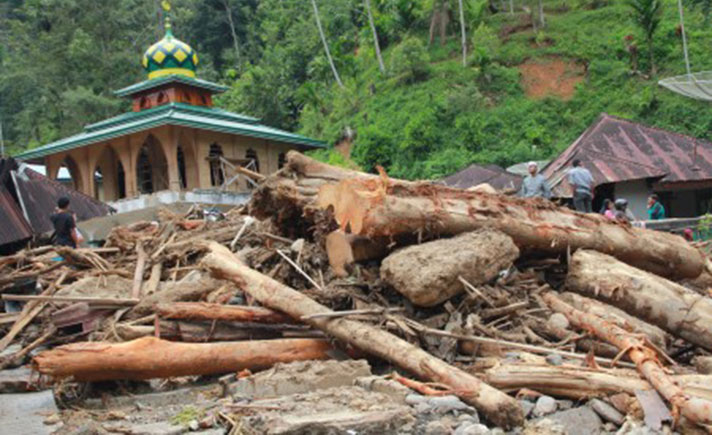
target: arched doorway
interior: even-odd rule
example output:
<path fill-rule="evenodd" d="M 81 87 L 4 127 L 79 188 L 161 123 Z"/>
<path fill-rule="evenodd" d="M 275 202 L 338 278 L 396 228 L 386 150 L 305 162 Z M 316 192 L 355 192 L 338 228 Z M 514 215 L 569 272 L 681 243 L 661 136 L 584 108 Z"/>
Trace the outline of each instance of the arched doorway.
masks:
<path fill-rule="evenodd" d="M 168 167 L 167 160 L 160 143 L 153 135 L 149 135 L 139 151 L 136 164 L 136 173 L 137 187 L 140 194 L 148 194 L 167 189 L 169 188 L 168 175 Z"/>
<path fill-rule="evenodd" d="M 182 146 L 179 145 L 177 148 L 177 163 L 179 176 L 180 188 L 182 189 L 186 189 L 188 184 L 187 185 L 186 166 L 186 161 Z"/>
<path fill-rule="evenodd" d="M 286 159 L 286 153 L 283 152 L 278 155 L 278 169 L 282 169 L 286 164 L 287 160 Z"/>
<path fill-rule="evenodd" d="M 74 189 L 83 192 L 87 192 L 83 185 L 81 175 L 78 164 L 76 162 L 71 156 L 66 156 L 60 165 L 55 180 Z"/>
<path fill-rule="evenodd" d="M 247 168 L 255 172 L 259 173 L 260 171 L 260 165 L 258 157 L 257 152 L 251 148 L 247 150 L 245 155 L 245 159 L 252 162 L 252 165 L 248 164 Z"/>
<path fill-rule="evenodd" d="M 225 180 L 221 159 L 224 155 L 222 148 L 219 144 L 215 143 L 210 146 L 209 154 L 208 156 L 210 167 L 210 174 L 211 186 L 216 187 L 222 186 Z"/>
<path fill-rule="evenodd" d="M 109 146 L 107 146 L 98 159 L 93 172 L 93 178 L 95 198 L 105 201 L 114 201 L 126 197 L 125 180 L 124 168 L 114 149 Z"/>

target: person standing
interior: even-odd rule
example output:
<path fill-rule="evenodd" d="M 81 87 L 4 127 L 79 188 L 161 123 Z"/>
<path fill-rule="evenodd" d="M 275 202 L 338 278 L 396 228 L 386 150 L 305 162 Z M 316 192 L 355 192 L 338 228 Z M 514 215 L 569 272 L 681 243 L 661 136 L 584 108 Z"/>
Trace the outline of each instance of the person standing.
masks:
<path fill-rule="evenodd" d="M 545 177 L 538 173 L 538 164 L 532 161 L 527 164 L 529 174 L 524 179 L 519 194 L 519 196 L 527 198 L 540 197 L 548 199 L 551 198 L 551 191 Z"/>
<path fill-rule="evenodd" d="M 50 219 L 54 227 L 55 235 L 55 245 L 60 246 L 68 246 L 76 249 L 78 243 L 76 229 L 76 222 L 74 214 L 70 210 L 70 200 L 66 197 L 60 197 L 57 202 L 57 207 L 54 213 L 50 215 Z"/>
<path fill-rule="evenodd" d="M 581 162 L 578 158 L 573 161 L 573 167 L 568 173 L 568 180 L 573 190 L 573 201 L 575 209 L 580 212 L 592 213 L 593 187 L 593 178 L 589 170 L 581 166 Z"/>
<path fill-rule="evenodd" d="M 666 218 L 666 212 L 664 206 L 659 202 L 659 198 L 657 194 L 651 194 L 648 198 L 647 206 L 648 220 L 660 220 Z"/>

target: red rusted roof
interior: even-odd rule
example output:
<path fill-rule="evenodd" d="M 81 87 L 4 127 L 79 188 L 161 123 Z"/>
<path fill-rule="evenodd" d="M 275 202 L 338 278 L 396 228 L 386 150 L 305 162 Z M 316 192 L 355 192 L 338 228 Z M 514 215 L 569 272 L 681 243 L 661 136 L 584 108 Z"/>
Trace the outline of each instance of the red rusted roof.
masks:
<path fill-rule="evenodd" d="M 583 166 L 590 170 L 596 185 L 626 181 L 651 178 L 670 183 L 706 180 L 712 179 L 712 143 L 703 140 L 645 125 L 603 113 L 575 142 L 545 168 L 542 172 L 549 180 L 555 197 L 571 197 L 571 191 L 566 175 L 572 166 L 573 160 L 580 159 Z M 697 145 L 697 155 L 695 159 L 695 145 Z"/>
<path fill-rule="evenodd" d="M 29 239 L 34 236 L 53 231 L 53 226 L 49 218 L 55 207 L 58 197 L 65 196 L 70 198 L 71 209 L 77 214 L 77 220 L 80 221 L 108 214 L 111 210 L 109 206 L 33 171 L 23 164 L 19 165 L 12 159 L 1 159 L 0 167 L 0 245 L 5 245 Z"/>
<path fill-rule="evenodd" d="M 497 190 L 510 189 L 519 189 L 522 182 L 522 177 L 518 175 L 509 173 L 503 169 L 495 165 L 481 166 L 476 164 L 472 164 L 466 168 L 440 180 L 448 186 L 457 188 L 466 189 L 476 186 L 483 183 L 487 183 Z"/>
<path fill-rule="evenodd" d="M 111 210 L 109 206 L 91 197 L 48 178 L 34 171 L 22 163 L 15 174 L 15 183 L 22 200 L 22 204 L 35 234 L 45 233 L 53 230 L 53 226 L 49 218 L 56 206 L 56 201 L 64 195 L 70 199 L 70 209 L 76 214 L 78 222 L 101 216 L 107 215 Z"/>

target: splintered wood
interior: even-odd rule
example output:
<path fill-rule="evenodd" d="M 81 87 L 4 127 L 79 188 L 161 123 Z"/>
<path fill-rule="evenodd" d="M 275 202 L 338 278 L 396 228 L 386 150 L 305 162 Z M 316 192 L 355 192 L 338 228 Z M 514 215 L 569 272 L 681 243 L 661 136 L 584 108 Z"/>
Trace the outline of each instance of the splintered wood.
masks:
<path fill-rule="evenodd" d="M 595 409 L 614 407 L 628 416 L 615 418 L 616 425 L 640 419 L 652 396 L 660 411 L 680 418 L 678 424 L 712 424 L 712 383 L 708 361 L 712 346 L 712 304 L 707 254 L 676 236 L 615 223 L 593 214 L 581 214 L 540 199 L 519 199 L 496 193 L 453 189 L 427 182 L 412 182 L 330 166 L 290 151 L 285 168 L 259 181 L 248 206 L 221 213 L 195 206 L 182 215 L 161 209 L 156 222 L 140 222 L 114 228 L 101 248 L 83 249 L 36 247 L 0 258 L 0 292 L 9 312 L 0 312 L 0 350 L 8 354 L 0 362 L 2 370 L 31 363 L 45 381 L 60 380 L 59 390 L 75 382 L 146 379 L 236 373 L 243 377 L 281 362 L 369 357 L 374 370 L 422 395 L 456 395 L 479 411 L 485 424 L 520 430 L 526 418 L 518 398 L 545 395 L 588 403 Z M 238 428 L 237 415 L 224 420 Z"/>

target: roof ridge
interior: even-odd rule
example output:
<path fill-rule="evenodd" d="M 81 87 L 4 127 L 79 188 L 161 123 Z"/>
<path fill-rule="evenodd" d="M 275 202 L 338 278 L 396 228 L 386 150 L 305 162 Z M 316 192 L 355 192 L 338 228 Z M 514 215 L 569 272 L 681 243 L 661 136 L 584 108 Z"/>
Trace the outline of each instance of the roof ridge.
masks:
<path fill-rule="evenodd" d="M 712 145 L 712 141 L 710 141 L 687 134 L 673 131 L 665 129 L 661 127 L 651 125 L 641 122 L 613 115 L 603 112 L 603 116 L 604 115 L 612 120 L 626 123 L 649 129 L 658 131 L 664 133 L 686 138 L 694 141 L 703 142 Z"/>

